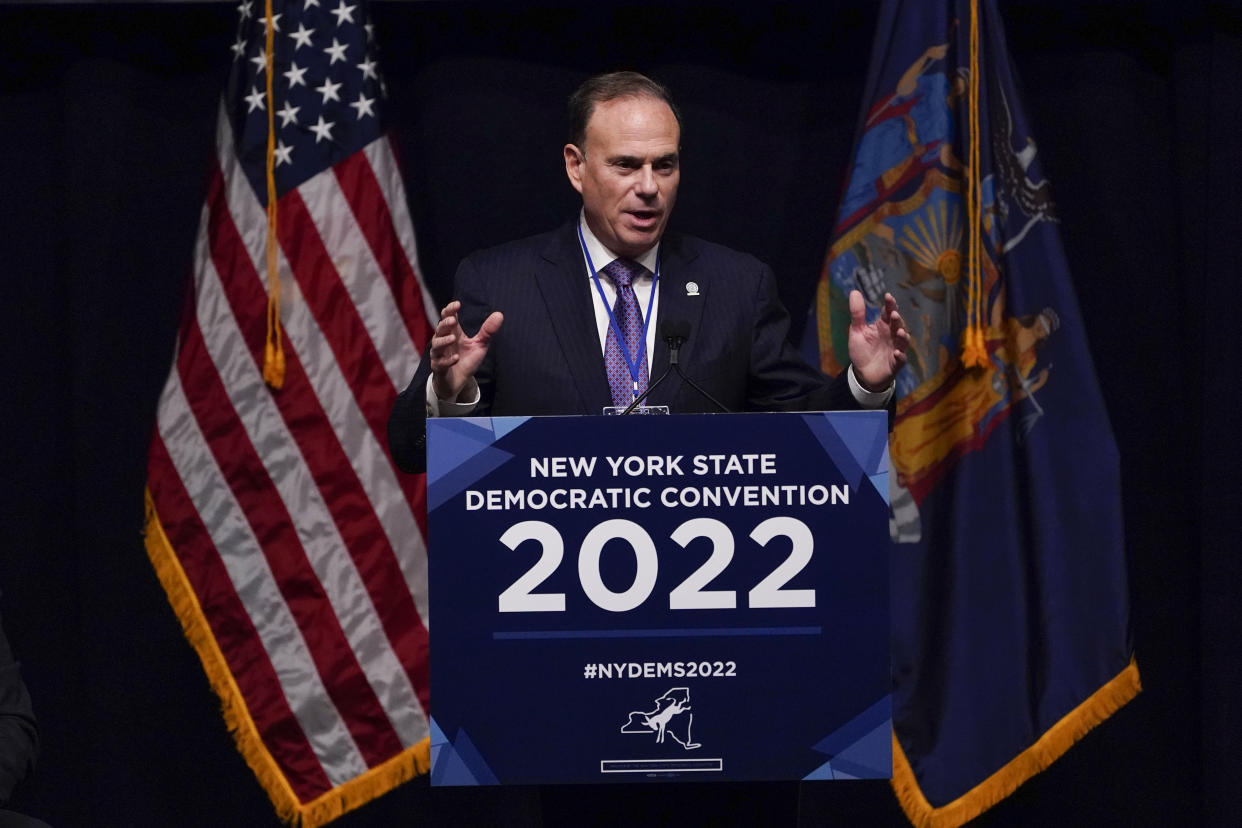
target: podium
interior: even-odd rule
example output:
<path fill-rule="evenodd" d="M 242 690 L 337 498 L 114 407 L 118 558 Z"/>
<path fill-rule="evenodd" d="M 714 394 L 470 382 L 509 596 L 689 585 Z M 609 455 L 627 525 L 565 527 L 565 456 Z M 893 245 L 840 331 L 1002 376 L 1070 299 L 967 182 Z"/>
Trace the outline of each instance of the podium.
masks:
<path fill-rule="evenodd" d="M 885 411 L 624 417 L 442 418 L 427 422 L 432 785 L 888 778 L 891 774 L 889 634 L 887 417 Z"/>

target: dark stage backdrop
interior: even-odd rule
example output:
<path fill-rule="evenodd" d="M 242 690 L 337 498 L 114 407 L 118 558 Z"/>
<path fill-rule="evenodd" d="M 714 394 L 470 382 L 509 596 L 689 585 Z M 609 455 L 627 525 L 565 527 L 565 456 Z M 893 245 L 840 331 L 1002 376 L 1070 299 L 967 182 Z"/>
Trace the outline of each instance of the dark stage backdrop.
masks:
<path fill-rule="evenodd" d="M 44 732 L 40 767 L 13 804 L 58 826 L 275 826 L 272 809 L 226 733 L 218 706 L 144 555 L 141 539 L 145 456 L 159 391 L 169 365 L 209 163 L 217 100 L 227 71 L 234 12 L 231 4 L 7 6 L 0 9 L 0 350 L 3 366 L 0 580 L 5 625 L 23 667 Z M 1240 452 L 1234 434 L 1239 347 L 1235 324 L 1242 194 L 1242 23 L 1233 5 L 1029 1 L 1001 3 L 1041 157 L 1059 202 L 1070 262 L 1122 459 L 1134 629 L 1146 691 L 1053 766 L 977 822 L 983 826 L 1235 824 L 1240 725 L 1236 534 Z M 455 262 L 469 250 L 551 227 L 575 209 L 561 163 L 562 100 L 589 73 L 628 65 L 665 79 L 682 101 L 686 122 L 681 199 L 674 220 L 680 228 L 755 253 L 772 264 L 799 328 L 819 271 L 857 117 L 875 10 L 867 0 L 776 3 L 385 3 L 374 8 L 426 278 L 437 301 L 447 300 Z M 507 813 L 507 824 L 704 824 L 707 818 L 744 825 L 903 825 L 888 787 L 875 783 L 583 788 L 527 795 L 429 788 L 419 780 L 340 820 L 339 825 L 473 825 Z"/>

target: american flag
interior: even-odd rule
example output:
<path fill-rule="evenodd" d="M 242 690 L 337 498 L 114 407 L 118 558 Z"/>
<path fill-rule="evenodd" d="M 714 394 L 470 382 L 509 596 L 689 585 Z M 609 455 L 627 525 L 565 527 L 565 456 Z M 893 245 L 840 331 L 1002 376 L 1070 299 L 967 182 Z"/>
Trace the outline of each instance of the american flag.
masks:
<path fill-rule="evenodd" d="M 302 0 L 291 2 L 241 2 L 230 78 L 221 103 L 215 160 L 194 254 L 194 282 L 163 394 L 148 463 L 148 552 L 217 693 L 239 747 L 284 819 L 319 826 L 427 768 L 429 695 L 424 480 L 397 473 L 388 456 L 385 423 L 394 398 L 416 367 L 434 309 L 419 279 L 413 229 L 399 172 L 380 115 L 385 89 L 363 0 Z M 279 391 L 265 383 L 263 373 L 267 335 L 267 151 L 270 113 L 273 132 L 281 333 L 286 369 Z M 274 30 L 272 89 L 269 100 L 266 53 L 268 14 Z"/>

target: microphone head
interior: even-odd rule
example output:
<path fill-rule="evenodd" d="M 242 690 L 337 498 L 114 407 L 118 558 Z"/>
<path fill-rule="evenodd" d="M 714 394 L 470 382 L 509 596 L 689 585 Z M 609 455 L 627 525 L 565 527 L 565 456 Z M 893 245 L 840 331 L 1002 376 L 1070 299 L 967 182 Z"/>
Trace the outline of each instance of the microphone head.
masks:
<path fill-rule="evenodd" d="M 669 319 L 661 322 L 659 329 L 660 336 L 669 344 L 670 348 L 678 348 L 689 337 L 691 326 L 688 320 L 682 319 Z"/>

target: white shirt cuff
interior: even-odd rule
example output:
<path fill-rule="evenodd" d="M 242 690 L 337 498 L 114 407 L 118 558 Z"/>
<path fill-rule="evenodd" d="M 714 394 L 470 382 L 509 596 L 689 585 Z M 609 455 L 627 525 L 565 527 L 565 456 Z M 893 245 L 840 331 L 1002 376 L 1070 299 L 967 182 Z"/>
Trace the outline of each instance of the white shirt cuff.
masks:
<path fill-rule="evenodd" d="M 852 365 L 848 366 L 848 384 L 854 398 L 863 409 L 881 409 L 887 407 L 895 391 L 895 383 L 891 383 L 887 389 L 877 392 L 869 391 L 863 387 L 857 378 Z"/>
<path fill-rule="evenodd" d="M 467 385 L 462 390 L 457 401 L 440 400 L 435 393 L 433 387 L 433 379 L 429 377 L 426 384 L 425 396 L 427 416 L 436 417 L 469 416 L 476 408 L 480 400 L 480 390 L 474 378 L 470 378 Z"/>

